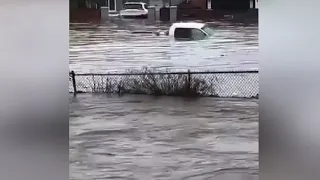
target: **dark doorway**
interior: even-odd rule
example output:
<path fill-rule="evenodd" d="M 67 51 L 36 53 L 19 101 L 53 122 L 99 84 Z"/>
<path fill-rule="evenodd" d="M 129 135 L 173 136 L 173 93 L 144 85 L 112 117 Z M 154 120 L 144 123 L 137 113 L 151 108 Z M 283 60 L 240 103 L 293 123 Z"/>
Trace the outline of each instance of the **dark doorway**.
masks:
<path fill-rule="evenodd" d="M 116 2 L 115 1 L 117 0 L 108 0 L 109 4 L 109 10 L 112 11 L 116 11 Z"/>
<path fill-rule="evenodd" d="M 215 10 L 249 10 L 250 8 L 250 0 L 211 0 L 211 8 Z"/>

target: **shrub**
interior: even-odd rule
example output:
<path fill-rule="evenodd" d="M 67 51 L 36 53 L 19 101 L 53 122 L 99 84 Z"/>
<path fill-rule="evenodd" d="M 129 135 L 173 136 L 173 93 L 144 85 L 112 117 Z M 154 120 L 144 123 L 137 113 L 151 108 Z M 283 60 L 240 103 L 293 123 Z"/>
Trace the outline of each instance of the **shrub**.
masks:
<path fill-rule="evenodd" d="M 146 94 L 158 96 L 166 95 L 169 96 L 185 96 L 189 97 L 204 96 L 217 96 L 214 88 L 213 79 L 204 78 L 200 75 L 194 75 L 190 72 L 182 73 L 171 73 L 167 70 L 165 73 L 157 71 L 153 69 L 144 68 L 141 70 L 137 70 L 129 71 L 124 74 L 114 74 L 99 76 L 92 76 L 92 91 L 95 92 L 116 93 L 123 94 Z"/>

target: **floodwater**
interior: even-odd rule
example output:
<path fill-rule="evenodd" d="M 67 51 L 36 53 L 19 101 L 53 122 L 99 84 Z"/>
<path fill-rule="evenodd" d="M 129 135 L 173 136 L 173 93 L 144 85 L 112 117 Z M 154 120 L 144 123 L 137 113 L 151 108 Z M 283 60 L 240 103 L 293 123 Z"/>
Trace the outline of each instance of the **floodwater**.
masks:
<path fill-rule="evenodd" d="M 128 69 L 140 69 L 145 66 L 152 68 L 163 69 L 185 70 L 189 69 L 193 71 L 198 70 L 254 70 L 258 69 L 258 24 L 245 24 L 225 22 L 207 22 L 215 31 L 214 36 L 207 40 L 188 42 L 176 42 L 169 39 L 168 36 L 156 36 L 151 33 L 131 33 L 134 32 L 154 32 L 160 29 L 165 30 L 169 28 L 170 24 L 149 24 L 144 20 L 120 20 L 114 19 L 114 20 L 97 24 L 70 24 L 70 69 L 76 72 L 87 73 L 94 73 L 99 72 L 103 73 L 113 71 L 124 71 Z"/>
<path fill-rule="evenodd" d="M 76 97 L 70 97 L 70 180 L 105 180 L 109 179 L 130 180 L 258 180 L 258 100 L 228 99 L 211 98 L 187 99 L 168 97 L 155 98 L 149 96 L 127 95 L 120 97 L 116 96 L 80 94 Z M 129 20 L 123 21 L 114 20 L 98 24 L 70 24 L 70 70 L 80 73 L 115 71 L 123 71 L 134 68 L 139 69 L 145 66 L 161 69 L 189 70 L 245 70 L 258 69 L 258 24 L 236 24 L 225 22 L 210 22 L 216 33 L 212 39 L 194 42 L 177 42 L 171 41 L 165 36 L 155 36 L 149 33 L 132 34 L 131 31 L 153 31 L 169 28 L 168 24 L 149 25 L 143 20 Z"/>
<path fill-rule="evenodd" d="M 75 180 L 105 180 L 109 179 L 132 180 L 258 180 L 258 100 L 221 99 L 215 98 L 186 99 L 167 97 L 157 98 L 146 96 L 129 96 L 117 97 L 102 95 L 81 94 L 76 98 L 70 97 L 70 179 Z"/>

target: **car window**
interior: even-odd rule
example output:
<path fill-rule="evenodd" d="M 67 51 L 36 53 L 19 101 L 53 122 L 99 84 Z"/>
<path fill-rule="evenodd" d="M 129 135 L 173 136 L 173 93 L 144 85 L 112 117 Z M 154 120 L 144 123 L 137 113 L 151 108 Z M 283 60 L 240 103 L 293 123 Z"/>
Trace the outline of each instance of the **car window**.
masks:
<path fill-rule="evenodd" d="M 184 40 L 191 40 L 191 29 L 189 28 L 176 28 L 174 33 L 174 37 L 175 39 Z"/>
<path fill-rule="evenodd" d="M 207 35 L 202 31 L 198 29 L 193 28 L 192 30 L 191 28 L 191 34 L 192 40 L 200 40 L 205 39 Z"/>
<path fill-rule="evenodd" d="M 209 36 L 210 34 L 210 36 L 214 34 L 214 33 L 213 29 L 208 26 L 205 26 L 201 29 L 204 30 Z"/>
<path fill-rule="evenodd" d="M 145 9 L 148 9 L 148 5 L 146 4 L 144 5 Z"/>
<path fill-rule="evenodd" d="M 143 9 L 142 6 L 142 4 L 125 4 L 124 7 L 124 9 Z"/>

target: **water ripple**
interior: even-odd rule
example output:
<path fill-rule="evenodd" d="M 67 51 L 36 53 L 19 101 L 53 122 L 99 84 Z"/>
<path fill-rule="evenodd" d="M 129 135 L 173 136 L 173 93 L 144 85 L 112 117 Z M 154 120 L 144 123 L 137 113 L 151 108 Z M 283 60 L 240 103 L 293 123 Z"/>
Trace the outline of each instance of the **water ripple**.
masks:
<path fill-rule="evenodd" d="M 79 94 L 76 101 L 70 102 L 70 166 L 70 179 L 84 180 L 91 179 L 117 179 L 130 180 L 151 179 L 168 180 L 166 179 L 189 180 L 207 179 L 212 180 L 228 180 L 232 179 L 243 180 L 258 180 L 258 100 L 219 99 L 203 98 L 196 100 L 190 100 L 168 97 L 155 98 L 147 96 L 125 96 L 121 97 L 99 96 L 94 96 L 87 94 Z"/>
<path fill-rule="evenodd" d="M 144 66 L 147 66 L 160 69 L 182 69 L 211 70 L 244 69 L 258 69 L 258 27 L 256 24 L 250 25 L 239 24 L 235 25 L 230 23 L 222 22 L 209 22 L 213 27 L 215 31 L 215 35 L 210 39 L 196 42 L 176 42 L 172 41 L 166 36 L 158 36 L 148 33 L 140 33 L 132 34 L 131 31 L 147 31 L 154 32 L 160 29 L 168 29 L 169 25 L 165 24 L 151 25 L 141 20 L 126 21 L 114 20 L 113 21 L 92 26 L 91 24 L 70 25 L 70 68 L 78 72 L 91 72 L 122 71 L 135 68 L 139 69 Z"/>

